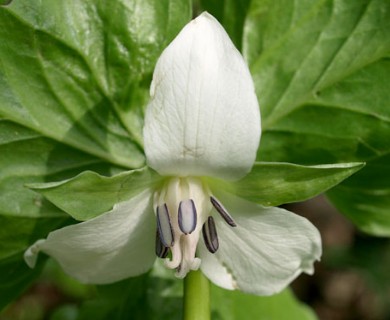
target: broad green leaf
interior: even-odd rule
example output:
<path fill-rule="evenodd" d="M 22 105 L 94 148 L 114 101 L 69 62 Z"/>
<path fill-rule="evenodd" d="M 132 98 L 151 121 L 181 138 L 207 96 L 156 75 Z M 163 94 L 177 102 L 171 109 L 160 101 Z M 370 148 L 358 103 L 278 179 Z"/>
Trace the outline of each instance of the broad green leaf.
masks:
<path fill-rule="evenodd" d="M 144 161 L 142 150 L 142 121 L 143 109 L 147 101 L 150 81 L 155 62 L 163 49 L 189 19 L 190 15 L 189 1 L 179 0 L 161 1 L 157 0 L 139 1 L 61 1 L 45 0 L 33 3 L 27 0 L 20 0 L 0 9 L 0 115 L 33 129 L 47 137 L 60 141 L 110 162 L 130 168 L 142 166 Z"/>
<path fill-rule="evenodd" d="M 44 237 L 51 231 L 63 225 L 69 218 L 68 216 L 37 193 L 25 187 L 25 183 L 40 182 L 51 180 L 68 178 L 84 170 L 88 167 L 102 173 L 110 173 L 111 169 L 108 165 L 104 164 L 98 159 L 43 137 L 33 131 L 6 120 L 0 120 L 0 215 L 0 273 L 5 277 L 0 280 L 0 307 L 4 306 L 21 292 L 39 272 L 29 270 L 22 259 L 25 249 L 37 239 Z"/>
<path fill-rule="evenodd" d="M 232 40 L 236 47 L 241 51 L 242 45 L 242 36 L 244 25 L 244 21 L 250 5 L 251 1 L 249 0 L 223 0 L 225 1 L 217 0 L 200 0 L 201 11 L 207 11 L 215 17 L 222 24 Z"/>
<path fill-rule="evenodd" d="M 362 168 L 365 164 L 359 163 L 331 164 L 327 165 L 305 166 L 288 163 L 275 163 L 257 162 L 253 167 L 251 172 L 245 177 L 237 182 L 211 181 L 214 186 L 218 188 L 225 188 L 241 197 L 266 206 L 276 206 L 286 203 L 302 201 L 315 196 L 331 188 L 350 176 Z"/>
<path fill-rule="evenodd" d="M 387 83 L 390 79 L 390 59 L 381 59 L 362 68 L 358 71 L 321 91 L 316 99 L 309 100 L 284 118 L 273 125 L 272 129 L 265 132 L 260 152 L 262 157 L 269 158 L 268 153 L 272 151 L 279 158 L 290 158 L 296 161 L 304 159 L 310 163 L 315 163 L 321 160 L 334 161 L 345 159 L 360 161 L 371 161 L 390 152 L 390 145 L 388 141 L 390 134 L 390 111 L 387 100 L 390 96 Z"/>
<path fill-rule="evenodd" d="M 268 297 L 261 297 L 245 294 L 238 291 L 228 291 L 212 285 L 211 289 L 212 315 L 212 320 L 232 320 L 245 319 L 268 320 L 313 320 L 318 319 L 311 309 L 297 300 L 291 291 L 287 289 L 278 294 Z"/>
<path fill-rule="evenodd" d="M 57 224 L 67 216 L 40 195 L 26 188 L 25 184 L 31 182 L 41 182 L 54 177 L 61 177 L 77 172 L 77 166 L 83 168 L 88 164 L 95 164 L 97 160 L 89 156 L 81 154 L 67 147 L 63 148 L 58 144 L 40 136 L 29 130 L 5 120 L 0 120 L 0 168 L 0 189 L 1 193 L 0 204 L 0 218 L 2 227 L 0 233 L 2 239 L 0 249 L 0 259 L 17 253 L 20 249 L 28 245 L 40 230 L 40 221 L 44 224 L 51 220 Z"/>
<path fill-rule="evenodd" d="M 142 165 L 143 156 L 131 140 L 129 135 L 123 127 L 111 109 L 109 100 L 100 92 L 96 82 L 91 73 L 88 66 L 76 50 L 67 46 L 62 42 L 44 32 L 37 30 L 8 11 L 0 10 L 0 72 L 0 86 L 2 94 L 0 101 L 0 114 L 5 117 L 37 131 L 43 135 L 65 143 L 111 162 L 131 167 Z"/>
<path fill-rule="evenodd" d="M 390 155 L 386 155 L 378 158 L 370 162 L 367 169 L 361 171 L 341 185 L 328 192 L 329 198 L 357 225 L 365 232 L 381 236 L 389 236 L 390 224 L 390 178 Z"/>
<path fill-rule="evenodd" d="M 315 163 L 323 159 L 334 161 L 338 159 L 346 159 L 350 161 L 367 161 L 367 166 L 350 181 L 347 181 L 328 194 L 333 203 L 357 225 L 364 231 L 375 235 L 390 236 L 390 209 L 388 197 L 390 190 L 390 163 L 389 159 L 390 147 L 388 142 L 390 138 L 390 113 L 384 100 L 389 101 L 387 84 L 390 79 L 390 61 L 382 60 L 368 66 L 337 84 L 324 91 L 320 98 L 320 104 L 306 105 L 290 115 L 289 121 L 284 121 L 277 125 L 279 130 L 272 131 L 264 145 L 264 154 L 274 152 L 276 158 L 300 162 L 304 161 Z M 305 130 L 297 130 L 298 126 L 305 126 Z M 365 105 L 370 107 L 365 110 Z"/>
<path fill-rule="evenodd" d="M 115 203 L 127 200 L 149 187 L 159 182 L 161 178 L 151 169 L 146 167 L 142 169 L 124 172 L 109 177 L 100 175 L 94 172 L 88 171 L 82 173 L 75 177 L 68 180 L 57 182 L 38 184 L 31 184 L 29 187 L 42 194 L 49 200 L 77 220 L 88 220 L 104 212 L 111 210 Z"/>
<path fill-rule="evenodd" d="M 262 112 L 264 130 L 258 156 L 263 161 L 281 161 L 305 164 L 352 162 L 368 162 L 367 166 L 353 178 L 353 183 L 347 182 L 330 193 L 330 199 L 362 229 L 373 234 L 390 235 L 390 208 L 387 200 L 390 186 L 388 173 L 390 162 L 380 164 L 384 174 L 378 176 L 375 161 L 386 158 L 390 152 L 390 109 L 388 105 L 390 98 L 388 87 L 390 79 L 390 2 L 379 0 L 337 0 L 321 0 L 285 1 L 256 0 L 251 3 L 245 23 L 243 38 L 243 51 L 253 75 Z M 367 177 L 371 177 L 370 190 L 365 187 Z"/>
<path fill-rule="evenodd" d="M 262 0 L 252 1 L 247 23 L 248 28 L 244 36 L 244 54 L 251 67 L 259 98 L 262 109 L 263 122 L 265 130 L 271 129 L 276 122 L 309 100 L 315 99 L 319 92 L 375 61 L 388 55 L 390 47 L 389 39 L 390 35 L 390 4 L 381 0 L 358 0 L 354 1 L 342 0 L 337 1 L 327 0 L 305 0 L 297 2 Z"/>

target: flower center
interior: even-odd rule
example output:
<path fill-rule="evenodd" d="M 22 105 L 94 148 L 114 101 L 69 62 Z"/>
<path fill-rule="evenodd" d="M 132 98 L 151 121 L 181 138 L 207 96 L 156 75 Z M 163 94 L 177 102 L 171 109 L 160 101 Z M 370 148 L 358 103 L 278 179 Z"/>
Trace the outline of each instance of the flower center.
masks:
<path fill-rule="evenodd" d="M 216 228 L 213 217 L 210 214 L 213 207 L 219 212 L 226 222 L 231 226 L 236 226 L 233 220 L 222 205 L 211 193 L 208 187 L 203 183 L 201 179 L 192 177 L 171 178 L 167 181 L 160 190 L 156 191 L 154 195 L 154 208 L 157 220 L 156 245 L 156 255 L 161 258 L 166 258 L 170 251 L 172 256 L 165 260 L 165 266 L 172 269 L 176 269 L 176 277 L 183 278 L 191 270 L 197 270 L 200 266 L 201 260 L 195 256 L 201 229 L 206 247 L 211 253 L 215 253 L 218 249 L 219 245 Z"/>

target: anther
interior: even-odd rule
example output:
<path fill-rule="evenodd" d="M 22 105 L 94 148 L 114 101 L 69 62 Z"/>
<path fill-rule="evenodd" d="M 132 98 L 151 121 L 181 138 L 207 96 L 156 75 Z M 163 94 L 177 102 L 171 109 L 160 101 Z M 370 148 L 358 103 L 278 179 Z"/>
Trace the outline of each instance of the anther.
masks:
<path fill-rule="evenodd" d="M 158 229 L 156 231 L 156 236 L 155 251 L 156 255 L 160 258 L 164 258 L 167 257 L 169 250 L 169 248 L 164 246 L 161 240 L 161 238 Z"/>
<path fill-rule="evenodd" d="M 157 207 L 157 222 L 158 230 L 162 244 L 166 247 L 171 247 L 174 243 L 174 239 L 172 227 L 168 210 L 166 203 Z"/>
<path fill-rule="evenodd" d="M 215 253 L 218 249 L 219 248 L 219 244 L 215 223 L 213 217 L 209 216 L 207 220 L 204 224 L 202 228 L 202 232 L 205 244 L 207 248 L 211 253 Z"/>
<path fill-rule="evenodd" d="M 178 210 L 178 223 L 181 231 L 185 234 L 190 234 L 195 230 L 197 222 L 197 213 L 195 205 L 193 200 L 191 199 L 187 199 L 189 200 L 184 200 L 180 202 Z"/>
<path fill-rule="evenodd" d="M 228 224 L 233 227 L 235 227 L 237 226 L 233 219 L 224 207 L 215 197 L 211 196 L 210 195 L 210 200 L 212 204 L 216 210 L 221 216 L 225 221 Z"/>

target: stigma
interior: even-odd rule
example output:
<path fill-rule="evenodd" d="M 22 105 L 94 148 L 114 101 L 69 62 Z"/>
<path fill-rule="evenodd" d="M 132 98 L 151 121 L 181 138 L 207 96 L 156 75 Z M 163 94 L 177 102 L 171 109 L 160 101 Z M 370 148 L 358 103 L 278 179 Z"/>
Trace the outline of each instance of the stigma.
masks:
<path fill-rule="evenodd" d="M 212 214 L 213 207 L 230 226 L 235 227 L 236 225 L 232 218 L 223 206 L 211 193 L 209 188 L 200 178 L 192 177 L 178 177 L 167 180 L 164 184 L 154 195 L 154 209 L 156 216 L 157 223 L 156 238 L 156 255 L 160 258 L 165 258 L 164 264 L 168 268 L 176 270 L 176 276 L 183 279 L 190 270 L 197 270 L 200 266 L 201 262 L 200 258 L 196 257 L 196 250 L 200 235 L 202 234 L 204 243 L 211 254 L 215 253 L 219 247 L 219 243 L 216 226 Z"/>

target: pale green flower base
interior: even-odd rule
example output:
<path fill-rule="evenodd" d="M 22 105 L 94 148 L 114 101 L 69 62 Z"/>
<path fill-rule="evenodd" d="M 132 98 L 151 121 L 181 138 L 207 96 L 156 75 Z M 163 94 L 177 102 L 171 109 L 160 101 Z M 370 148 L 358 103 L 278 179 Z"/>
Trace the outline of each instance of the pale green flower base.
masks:
<path fill-rule="evenodd" d="M 210 294 L 209 281 L 203 274 L 200 270 L 196 271 L 192 271 L 188 273 L 184 280 L 184 301 L 183 305 L 184 313 L 183 320 L 210 320 Z"/>

